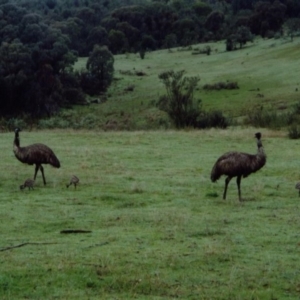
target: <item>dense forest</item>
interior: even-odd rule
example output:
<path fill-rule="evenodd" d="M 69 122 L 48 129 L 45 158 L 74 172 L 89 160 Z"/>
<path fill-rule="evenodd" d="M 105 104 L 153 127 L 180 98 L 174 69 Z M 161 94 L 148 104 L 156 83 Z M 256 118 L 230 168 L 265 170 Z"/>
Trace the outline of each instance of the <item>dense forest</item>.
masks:
<path fill-rule="evenodd" d="M 79 103 L 84 103 L 86 94 L 93 95 L 105 92 L 113 78 L 114 54 L 130 52 L 140 53 L 142 59 L 146 51 L 189 45 L 201 42 L 227 40 L 227 51 L 241 47 L 255 35 L 271 38 L 277 35 L 288 34 L 292 37 L 300 28 L 300 1 L 294 0 L 162 0 L 0 0 L 0 117 L 28 115 L 32 118 L 50 116 L 58 112 L 60 108 Z M 72 66 L 79 56 L 88 56 L 87 70 L 78 72 L 73 70 Z"/>

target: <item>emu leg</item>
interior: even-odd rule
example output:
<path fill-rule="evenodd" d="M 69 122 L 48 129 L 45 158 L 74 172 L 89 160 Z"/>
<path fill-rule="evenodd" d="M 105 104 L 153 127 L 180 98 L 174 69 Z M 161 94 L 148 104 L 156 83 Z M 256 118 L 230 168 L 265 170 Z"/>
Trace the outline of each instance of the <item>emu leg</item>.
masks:
<path fill-rule="evenodd" d="M 40 165 L 40 169 L 42 174 L 44 185 L 46 185 L 46 182 L 44 174 L 44 169 L 42 165 Z"/>
<path fill-rule="evenodd" d="M 241 199 L 241 193 L 240 186 L 241 180 L 241 176 L 238 176 L 236 182 L 237 182 L 238 190 L 239 201 L 243 201 Z"/>
<path fill-rule="evenodd" d="M 34 176 L 34 180 L 36 180 L 37 173 L 40 167 L 40 165 L 36 164 Z"/>
<path fill-rule="evenodd" d="M 224 201 L 226 198 L 227 188 L 229 183 L 232 178 L 233 177 L 228 176 L 225 181 L 225 185 L 223 197 Z"/>

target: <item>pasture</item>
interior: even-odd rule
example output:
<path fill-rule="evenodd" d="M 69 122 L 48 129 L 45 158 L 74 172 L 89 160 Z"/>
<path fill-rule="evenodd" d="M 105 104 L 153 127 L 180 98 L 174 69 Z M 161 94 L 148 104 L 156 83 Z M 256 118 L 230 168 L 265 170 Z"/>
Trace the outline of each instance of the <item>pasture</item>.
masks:
<path fill-rule="evenodd" d="M 256 154 L 254 134 L 259 129 L 234 127 L 227 130 L 183 131 L 157 131 L 115 132 L 63 130 L 20 132 L 22 146 L 37 142 L 44 143 L 51 147 L 62 162 L 59 170 L 45 165 L 46 187 L 39 173 L 34 190 L 20 190 L 19 186 L 28 178 L 33 178 L 34 167 L 25 165 L 16 160 L 12 151 L 14 132 L 1 133 L 0 145 L 1 157 L 0 184 L 0 234 L 0 299 L 208 299 L 300 299 L 300 273 L 298 265 L 300 249 L 300 199 L 294 185 L 300 180 L 299 140 L 288 140 L 285 132 L 260 129 L 265 150 L 268 157 L 266 166 L 258 172 L 241 181 L 243 203 L 239 203 L 235 179 L 230 182 L 226 201 L 222 200 L 224 176 L 216 183 L 210 183 L 210 171 L 217 158 L 226 151 L 235 150 Z M 73 174 L 81 178 L 76 190 L 71 185 L 67 190 L 66 185 Z M 85 230 L 91 232 L 84 233 L 62 234 L 62 230 Z"/>

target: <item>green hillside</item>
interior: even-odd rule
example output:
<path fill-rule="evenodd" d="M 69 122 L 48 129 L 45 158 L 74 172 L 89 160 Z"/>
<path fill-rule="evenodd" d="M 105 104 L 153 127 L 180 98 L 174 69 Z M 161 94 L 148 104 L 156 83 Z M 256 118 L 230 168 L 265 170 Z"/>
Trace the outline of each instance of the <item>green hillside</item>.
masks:
<path fill-rule="evenodd" d="M 187 76 L 199 75 L 201 79 L 195 96 L 201 99 L 205 110 L 219 109 L 227 116 L 238 120 L 251 109 L 258 105 L 262 105 L 267 108 L 271 107 L 277 110 L 283 111 L 299 100 L 299 92 L 298 62 L 300 58 L 300 41 L 298 37 L 293 42 L 281 39 L 273 39 L 265 40 L 257 38 L 253 44 L 248 44 L 241 50 L 226 52 L 224 42 L 211 43 L 195 45 L 190 49 L 175 48 L 170 51 L 164 50 L 146 53 L 145 60 L 140 59 L 138 54 L 115 55 L 115 80 L 108 93 L 107 101 L 102 104 L 92 104 L 86 107 L 77 107 L 74 112 L 68 114 L 76 115 L 79 121 L 81 115 L 88 114 L 91 118 L 95 117 L 98 121 L 98 126 L 103 126 L 107 123 L 114 124 L 116 128 L 140 129 L 155 128 L 167 123 L 165 114 L 156 108 L 155 104 L 159 97 L 166 92 L 157 75 L 166 70 L 185 70 Z M 238 82 L 239 89 L 235 90 L 207 91 L 202 89 L 203 85 L 229 80 Z M 200 54 L 192 55 L 196 50 L 204 48 L 208 44 L 212 50 L 211 55 Z M 74 65 L 78 70 L 85 67 L 86 59 L 82 58 Z M 144 73 L 144 76 L 136 76 L 137 72 Z M 133 87 L 133 91 L 126 91 L 129 86 Z"/>

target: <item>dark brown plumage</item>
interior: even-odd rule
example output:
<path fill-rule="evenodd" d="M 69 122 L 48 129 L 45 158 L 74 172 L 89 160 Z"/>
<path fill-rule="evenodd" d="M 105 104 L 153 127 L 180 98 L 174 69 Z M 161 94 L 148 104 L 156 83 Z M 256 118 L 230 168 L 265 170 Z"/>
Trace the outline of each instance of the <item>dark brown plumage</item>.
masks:
<path fill-rule="evenodd" d="M 60 168 L 60 163 L 52 150 L 48 146 L 39 143 L 30 145 L 25 147 L 21 147 L 20 144 L 19 132 L 21 131 L 18 127 L 15 130 L 15 138 L 13 144 L 13 151 L 17 159 L 23 163 L 36 166 L 35 168 L 34 179 L 35 181 L 38 170 L 40 170 L 42 174 L 44 185 L 46 185 L 46 182 L 44 174 L 44 170 L 42 164 L 49 164 L 56 168 Z"/>
<path fill-rule="evenodd" d="M 27 186 L 29 190 L 31 189 L 35 189 L 33 188 L 34 184 L 34 180 L 31 179 L 27 179 L 24 183 L 23 185 L 20 185 L 20 189 L 22 190 L 26 188 Z"/>
<path fill-rule="evenodd" d="M 219 158 L 216 162 L 212 169 L 211 174 L 211 178 L 212 182 L 217 181 L 222 175 L 226 175 L 225 186 L 223 195 L 223 199 L 226 199 L 227 188 L 230 181 L 233 177 L 237 177 L 237 183 L 238 189 L 239 201 L 241 201 L 241 193 L 240 186 L 241 178 L 246 177 L 262 168 L 266 162 L 266 156 L 262 145 L 261 138 L 261 133 L 254 134 L 257 139 L 257 145 L 258 149 L 256 155 L 239 152 L 230 152 L 226 153 Z"/>
<path fill-rule="evenodd" d="M 67 189 L 70 185 L 74 184 L 76 190 L 77 183 L 78 185 L 79 183 L 79 178 L 77 176 L 73 175 L 70 180 L 69 184 L 65 185 L 67 186 Z"/>
<path fill-rule="evenodd" d="M 299 197 L 300 195 L 300 182 L 298 182 L 295 187 L 295 188 L 299 190 Z"/>

